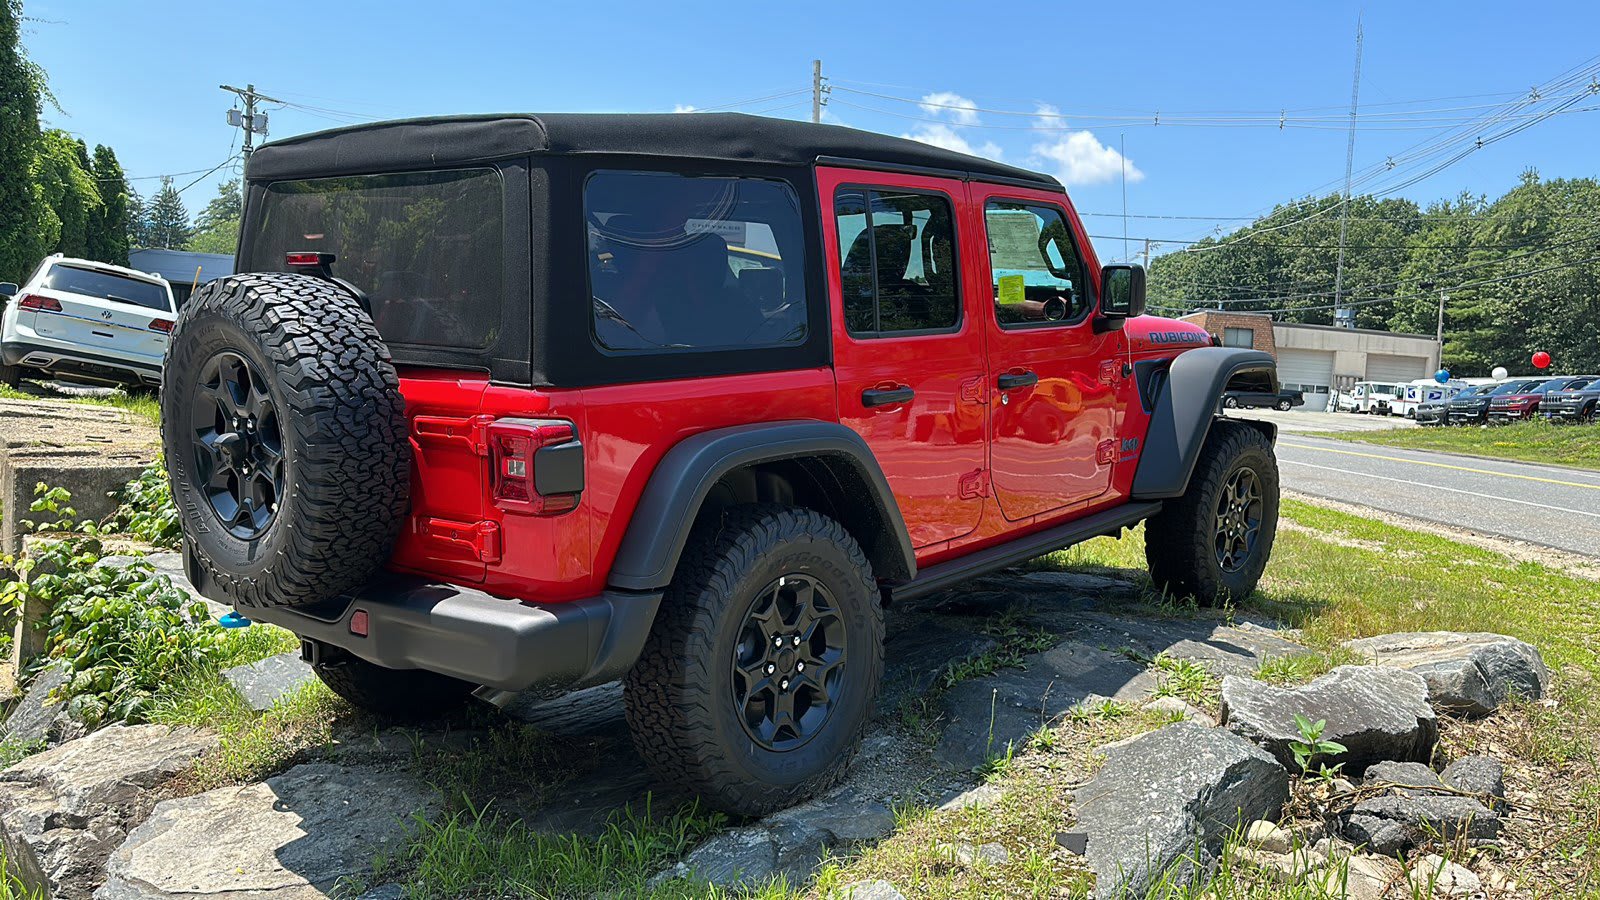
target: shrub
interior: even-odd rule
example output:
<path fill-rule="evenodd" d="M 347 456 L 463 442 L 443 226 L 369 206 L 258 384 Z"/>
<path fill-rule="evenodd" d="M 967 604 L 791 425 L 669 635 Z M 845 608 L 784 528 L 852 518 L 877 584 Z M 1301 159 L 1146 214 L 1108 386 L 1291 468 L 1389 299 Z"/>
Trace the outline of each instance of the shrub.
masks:
<path fill-rule="evenodd" d="M 153 545 L 168 548 L 178 548 L 181 537 L 181 528 L 178 513 L 172 497 L 169 480 L 163 463 L 158 460 L 143 471 L 138 478 L 127 483 L 123 488 L 121 505 L 104 523 L 103 530 L 129 534 Z"/>

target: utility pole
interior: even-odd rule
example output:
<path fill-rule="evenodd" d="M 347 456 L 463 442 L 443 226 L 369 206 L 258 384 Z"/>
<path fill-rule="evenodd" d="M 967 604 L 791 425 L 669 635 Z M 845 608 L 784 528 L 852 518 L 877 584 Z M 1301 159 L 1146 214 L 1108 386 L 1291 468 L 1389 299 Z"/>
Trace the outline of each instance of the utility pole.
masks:
<path fill-rule="evenodd" d="M 1152 246 L 1152 242 L 1149 238 L 1145 238 L 1143 242 L 1143 266 L 1148 271 L 1149 265 L 1150 254 Z"/>
<path fill-rule="evenodd" d="M 1443 331 L 1445 308 L 1448 298 L 1448 291 L 1441 291 L 1438 309 L 1436 339 L 1440 348 L 1442 358 L 1443 336 Z"/>
<path fill-rule="evenodd" d="M 230 125 L 244 128 L 244 135 L 242 151 L 247 157 L 253 150 L 253 136 L 257 134 L 266 135 L 268 131 L 268 117 L 265 112 L 257 113 L 255 105 L 259 102 L 282 103 L 283 101 L 258 93 L 252 84 L 247 84 L 246 88 L 242 89 L 224 84 L 219 86 L 223 90 L 234 93 L 244 101 L 244 111 L 230 110 L 228 120 Z"/>
<path fill-rule="evenodd" d="M 812 59 L 811 64 L 811 122 L 822 122 L 822 107 L 827 106 L 827 83 L 822 80 L 822 59 Z"/>
<path fill-rule="evenodd" d="M 1363 45 L 1363 29 L 1359 16 L 1356 38 L 1356 50 L 1347 145 L 1347 159 L 1344 186 L 1341 203 L 1339 245 L 1336 269 L 1334 307 L 1334 325 L 1354 328 L 1354 314 L 1343 307 L 1343 280 L 1348 224 L 1348 215 L 1351 198 L 1354 150 L 1356 138 L 1357 116 Z"/>

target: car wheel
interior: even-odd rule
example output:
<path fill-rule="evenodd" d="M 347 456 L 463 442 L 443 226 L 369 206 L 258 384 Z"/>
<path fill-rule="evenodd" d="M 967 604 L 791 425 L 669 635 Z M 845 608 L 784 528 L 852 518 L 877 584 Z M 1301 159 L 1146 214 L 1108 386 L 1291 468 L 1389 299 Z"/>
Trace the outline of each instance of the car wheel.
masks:
<path fill-rule="evenodd" d="M 471 683 L 420 669 L 389 669 L 353 656 L 344 655 L 335 660 L 316 664 L 312 669 L 318 678 L 335 694 L 358 708 L 386 718 L 410 721 L 422 721 L 439 717 L 465 704 L 475 687 Z"/>
<path fill-rule="evenodd" d="M 1274 407 L 1280 411 L 1290 411 L 1292 404 L 1287 400 L 1279 400 Z"/>
<path fill-rule="evenodd" d="M 407 509 L 410 455 L 403 401 L 396 371 L 371 319 L 352 295 L 329 281 L 301 275 L 266 273 L 228 277 L 203 286 L 180 311 L 171 337 L 160 401 L 165 459 L 188 551 L 204 580 L 201 589 L 241 607 L 312 604 L 360 587 L 387 559 Z"/>
<path fill-rule="evenodd" d="M 1230 409 L 1239 408 L 1239 401 L 1234 397 L 1229 396 L 1224 398 L 1223 402 L 1223 406 Z"/>
<path fill-rule="evenodd" d="M 1587 424 L 1594 424 L 1597 419 L 1597 405 L 1589 405 L 1581 413 L 1579 419 L 1580 423 Z"/>
<path fill-rule="evenodd" d="M 1254 590 L 1267 562 L 1274 542 L 1279 509 L 1279 473 L 1270 440 L 1259 430 L 1241 423 L 1218 421 L 1213 424 L 1184 496 L 1166 502 L 1161 511 L 1146 522 L 1146 557 L 1152 579 L 1160 592 L 1179 597 L 1193 596 L 1201 605 L 1215 605 L 1230 600 L 1242 600 Z"/>
<path fill-rule="evenodd" d="M 640 658 L 623 683 L 627 717 L 638 752 L 658 774 L 695 792 L 712 807 L 739 815 L 759 815 L 789 806 L 838 782 L 848 769 L 877 695 L 882 668 L 883 623 L 879 595 L 870 565 L 856 541 L 838 522 L 809 509 L 760 504 L 735 508 L 695 536 L 683 556 Z"/>
<path fill-rule="evenodd" d="M 0 383 L 7 387 L 16 388 L 20 387 L 21 371 L 20 367 L 14 366 L 6 366 L 0 365 Z"/>

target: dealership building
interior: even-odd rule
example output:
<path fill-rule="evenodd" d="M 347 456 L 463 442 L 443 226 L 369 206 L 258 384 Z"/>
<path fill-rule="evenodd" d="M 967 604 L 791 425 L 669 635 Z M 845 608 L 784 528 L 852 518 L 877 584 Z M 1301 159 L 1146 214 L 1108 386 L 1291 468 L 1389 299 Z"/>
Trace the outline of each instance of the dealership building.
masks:
<path fill-rule="evenodd" d="M 1278 375 L 1283 387 L 1304 392 L 1306 400 L 1305 410 L 1325 410 L 1330 388 L 1346 390 L 1357 381 L 1405 382 L 1433 376 L 1440 364 L 1440 343 L 1432 336 L 1417 335 L 1330 326 L 1275 322 L 1266 314 L 1199 311 L 1181 318 L 1219 337 L 1223 345 L 1258 349 L 1270 353 L 1278 360 Z"/>

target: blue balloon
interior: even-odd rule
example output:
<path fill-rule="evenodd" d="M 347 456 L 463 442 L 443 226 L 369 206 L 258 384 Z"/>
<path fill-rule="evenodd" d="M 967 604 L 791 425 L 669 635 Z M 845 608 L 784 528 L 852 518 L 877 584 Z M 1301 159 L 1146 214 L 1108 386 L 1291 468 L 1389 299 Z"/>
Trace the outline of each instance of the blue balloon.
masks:
<path fill-rule="evenodd" d="M 1442 368 L 1434 374 L 1435 381 L 1442 384 L 1450 382 L 1451 374 L 1448 369 Z"/>

